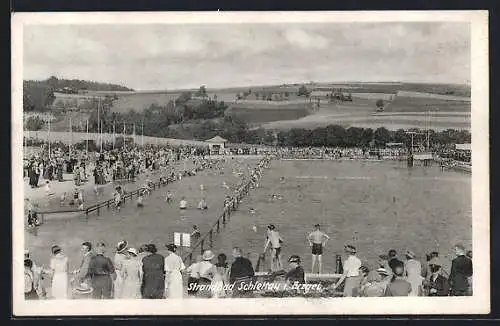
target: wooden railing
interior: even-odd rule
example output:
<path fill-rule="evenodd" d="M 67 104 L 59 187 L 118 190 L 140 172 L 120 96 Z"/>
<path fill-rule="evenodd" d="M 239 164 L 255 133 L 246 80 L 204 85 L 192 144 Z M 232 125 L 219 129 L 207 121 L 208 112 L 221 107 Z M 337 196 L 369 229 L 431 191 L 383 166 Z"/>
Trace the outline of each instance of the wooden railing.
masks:
<path fill-rule="evenodd" d="M 237 209 L 243 197 L 247 195 L 251 185 L 250 181 L 243 185 L 240 189 L 235 197 L 233 197 L 229 203 L 229 205 L 225 206 L 223 211 L 215 223 L 211 226 L 209 231 L 198 240 L 191 248 L 190 252 L 183 256 L 183 261 L 187 264 L 191 264 L 193 260 L 193 254 L 198 248 L 201 255 L 207 249 L 213 249 L 213 244 L 214 236 L 218 235 L 226 225 L 229 221 L 232 213 Z"/>
<path fill-rule="evenodd" d="M 252 181 L 249 181 L 240 187 L 235 197 L 232 197 L 229 205 L 225 206 L 223 212 L 217 219 L 214 224 L 210 227 L 209 231 L 204 235 L 191 247 L 191 251 L 182 257 L 184 263 L 190 265 L 193 261 L 193 255 L 195 251 L 199 249 L 200 255 L 207 249 L 213 249 L 213 240 L 214 236 L 219 234 L 229 221 L 232 213 L 237 209 L 242 199 L 248 194 L 251 187 Z M 208 247 L 204 246 L 208 244 Z M 258 163 L 262 162 L 262 160 Z"/>
<path fill-rule="evenodd" d="M 35 212 L 41 217 L 41 223 L 43 223 L 46 215 L 50 214 L 69 213 L 78 213 L 85 214 L 87 219 L 90 213 L 96 212 L 99 217 L 102 208 L 106 208 L 108 209 L 114 205 L 114 198 L 112 198 L 101 202 L 97 203 L 93 205 L 89 206 L 82 210 L 77 209 L 69 210 L 40 211 Z M 151 182 L 150 185 L 153 190 L 172 183 L 177 179 L 174 180 L 168 177 L 163 180 L 155 182 Z M 128 192 L 122 196 L 122 203 L 125 203 L 127 199 L 133 199 L 134 196 L 138 197 L 139 193 L 143 189 L 142 187 L 130 192 Z M 199 171 L 200 166 L 196 167 L 196 171 Z M 123 179 L 119 181 L 124 181 Z"/>

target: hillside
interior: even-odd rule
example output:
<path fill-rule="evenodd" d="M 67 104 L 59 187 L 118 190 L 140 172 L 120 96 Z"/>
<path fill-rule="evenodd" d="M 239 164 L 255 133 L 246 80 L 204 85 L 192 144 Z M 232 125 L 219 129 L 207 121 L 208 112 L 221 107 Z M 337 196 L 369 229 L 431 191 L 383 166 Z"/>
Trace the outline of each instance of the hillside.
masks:
<path fill-rule="evenodd" d="M 23 81 L 23 111 L 41 111 L 49 109 L 55 100 L 54 92 L 74 94 L 84 93 L 90 91 L 132 91 L 134 90 L 121 85 L 80 80 L 75 79 L 71 80 L 65 79 L 59 79 L 55 77 L 50 77 L 49 79 L 40 81 L 30 80 Z"/>

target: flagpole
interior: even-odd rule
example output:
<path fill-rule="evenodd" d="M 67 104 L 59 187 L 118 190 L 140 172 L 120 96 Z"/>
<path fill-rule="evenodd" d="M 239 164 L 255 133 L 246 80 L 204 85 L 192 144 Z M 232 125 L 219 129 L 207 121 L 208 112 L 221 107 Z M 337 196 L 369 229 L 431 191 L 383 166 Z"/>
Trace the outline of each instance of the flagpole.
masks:
<path fill-rule="evenodd" d="M 113 151 L 115 148 L 116 135 L 115 132 L 115 121 L 113 121 Z"/>
<path fill-rule="evenodd" d="M 136 134 L 135 127 L 135 123 L 134 121 L 133 128 L 133 136 L 134 148 L 136 144 Z"/>
<path fill-rule="evenodd" d="M 101 142 L 100 133 L 100 97 L 98 97 L 98 110 L 97 114 L 98 126 L 98 137 L 99 143 Z"/>
<path fill-rule="evenodd" d="M 49 156 L 49 160 L 51 157 L 51 149 L 50 134 L 50 117 L 48 120 L 48 144 Z"/>
<path fill-rule="evenodd" d="M 126 147 L 125 134 L 126 129 L 125 122 L 123 124 L 123 138 L 122 136 L 123 140 L 123 149 L 127 148 Z"/>
<path fill-rule="evenodd" d="M 68 150 L 69 154 L 69 159 L 71 162 L 71 156 L 72 152 L 71 151 L 71 147 L 73 142 L 72 133 L 72 128 L 71 117 L 69 117 L 69 125 L 70 139 L 69 152 Z"/>
<path fill-rule="evenodd" d="M 101 124 L 100 137 L 100 152 L 102 153 L 103 144 L 102 131 L 103 125 L 102 127 L 102 122 L 101 120 Z"/>
<path fill-rule="evenodd" d="M 89 122 L 87 118 L 86 123 L 86 154 L 88 157 L 88 146 L 89 138 L 88 140 L 89 128 Z"/>

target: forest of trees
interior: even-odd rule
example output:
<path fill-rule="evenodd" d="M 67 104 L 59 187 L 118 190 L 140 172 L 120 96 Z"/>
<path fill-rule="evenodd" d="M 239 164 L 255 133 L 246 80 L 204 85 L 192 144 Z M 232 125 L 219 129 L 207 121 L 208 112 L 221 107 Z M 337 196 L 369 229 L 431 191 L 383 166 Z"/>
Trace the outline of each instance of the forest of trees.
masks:
<path fill-rule="evenodd" d="M 280 131 L 277 136 L 277 145 L 281 146 L 314 147 L 369 147 L 384 148 L 387 143 L 402 143 L 409 147 L 411 146 L 411 136 L 407 134 L 405 130 L 401 129 L 394 131 L 389 130 L 383 127 L 376 129 L 351 127 L 347 128 L 337 125 L 330 125 L 326 127 L 316 128 L 311 130 L 297 128 L 286 131 Z M 449 129 L 440 132 L 430 131 L 429 136 L 429 141 L 431 148 L 446 145 L 453 145 L 457 143 L 471 143 L 471 136 L 470 131 Z M 246 133 L 246 142 L 253 143 L 261 143 L 269 145 L 273 144 L 271 140 L 271 131 L 258 129 L 249 131 Z M 415 137 L 414 144 L 422 143 L 425 139 L 425 134 L 423 130 L 414 129 L 410 131 L 421 132 L 419 136 Z"/>

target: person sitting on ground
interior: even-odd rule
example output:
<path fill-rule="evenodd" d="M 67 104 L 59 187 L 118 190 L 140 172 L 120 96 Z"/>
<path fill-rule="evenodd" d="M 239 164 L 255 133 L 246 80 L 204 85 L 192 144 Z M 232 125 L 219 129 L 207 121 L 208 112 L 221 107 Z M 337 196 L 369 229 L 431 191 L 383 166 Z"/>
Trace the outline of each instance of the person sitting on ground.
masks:
<path fill-rule="evenodd" d="M 412 290 L 411 284 L 405 279 L 404 274 L 404 263 L 400 261 L 393 263 L 393 269 L 392 271 L 394 276 L 391 281 L 388 285 L 385 292 L 384 296 L 388 297 L 393 296 L 409 296 Z"/>

